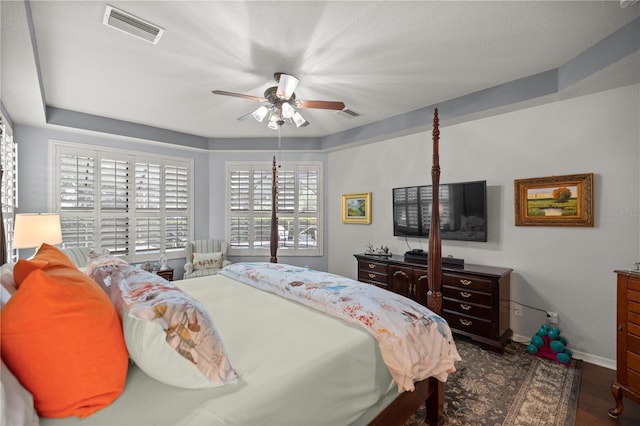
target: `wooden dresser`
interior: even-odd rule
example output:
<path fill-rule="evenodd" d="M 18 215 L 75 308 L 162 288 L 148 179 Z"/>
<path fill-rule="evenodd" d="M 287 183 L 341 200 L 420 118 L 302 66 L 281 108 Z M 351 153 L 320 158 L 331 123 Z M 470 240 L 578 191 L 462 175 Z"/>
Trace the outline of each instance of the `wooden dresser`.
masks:
<path fill-rule="evenodd" d="M 622 414 L 623 408 L 622 398 L 626 397 L 640 404 L 640 271 L 625 271 L 617 270 L 617 277 L 617 360 L 616 379 L 611 385 L 611 390 L 617 406 L 609 410 L 609 416 L 616 418 Z"/>
<path fill-rule="evenodd" d="M 442 315 L 447 321 L 454 332 L 465 336 L 484 344 L 490 349 L 501 353 L 512 335 L 510 327 L 510 274 L 513 269 L 467 264 L 462 267 L 448 267 L 444 264 L 442 278 L 443 310 Z M 428 286 L 427 265 L 405 262 L 403 256 L 381 257 L 355 254 L 358 264 L 358 280 L 364 282 L 379 286 L 413 299 L 427 307 Z"/>

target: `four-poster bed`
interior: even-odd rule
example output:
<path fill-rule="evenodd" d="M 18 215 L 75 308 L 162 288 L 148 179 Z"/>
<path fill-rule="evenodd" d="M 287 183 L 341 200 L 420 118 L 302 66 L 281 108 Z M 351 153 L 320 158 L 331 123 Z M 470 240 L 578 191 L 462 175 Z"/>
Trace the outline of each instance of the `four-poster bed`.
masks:
<path fill-rule="evenodd" d="M 430 425 L 440 425 L 445 422 L 442 416 L 444 400 L 444 383 L 434 378 L 429 378 L 415 384 L 417 388 L 412 392 L 403 392 L 369 424 L 374 425 L 402 425 L 420 406 L 424 402 L 426 406 L 426 423 Z M 442 269 L 439 208 L 439 190 L 434 190 L 432 194 L 432 201 L 428 259 L 428 280 L 429 290 L 427 294 L 428 308 L 440 316 L 442 312 Z M 277 171 L 276 158 L 274 155 L 272 165 L 272 208 L 270 241 L 271 263 L 277 263 L 277 250 L 279 242 L 277 210 Z M 432 136 L 433 149 L 431 175 L 433 188 L 438 188 L 440 176 L 439 153 L 439 125 L 438 108 L 434 109 Z"/>
<path fill-rule="evenodd" d="M 269 263 L 237 263 L 224 268 L 220 274 L 169 283 L 111 256 L 99 256 L 89 262 L 90 286 L 98 282 L 111 298 L 122 321 L 127 348 L 135 363 L 129 363 L 123 393 L 86 417 L 41 418 L 40 425 L 189 424 L 217 425 L 300 424 L 403 425 L 422 404 L 426 404 L 426 423 L 433 425 L 443 425 L 444 381 L 459 359 L 448 324 L 418 303 L 373 286 L 330 274 L 277 263 L 278 230 L 277 219 L 277 167 L 273 159 L 271 254 Z M 116 303 L 114 297 L 134 294 L 150 304 L 168 291 L 181 291 L 203 305 L 216 326 L 237 379 L 221 386 L 184 389 L 153 375 L 154 366 L 149 371 L 133 354 L 130 344 L 134 344 L 137 353 L 148 350 L 136 345 L 145 339 L 131 339 L 131 306 Z M 438 271 L 434 271 L 434 277 L 430 277 L 429 297 L 439 309 L 440 289 Z M 154 332 L 160 334 L 160 345 L 168 343 L 176 328 L 164 326 Z M 190 314 L 186 317 L 192 337 L 209 320 L 197 322 Z M 437 155 L 437 111 L 434 117 L 434 177 L 439 170 Z M 285 294 L 271 294 L 259 286 L 271 284 L 276 281 Z M 164 318 L 167 308 L 155 311 L 152 321 Z M 155 363 L 158 358 L 155 348 L 147 354 Z M 58 250 L 50 246 L 48 250 L 39 250 L 37 256 Z M 36 265 L 59 266 L 36 259 Z M 161 374 L 173 368 L 160 366 Z M 440 259 L 434 259 L 431 265 L 434 270 Z M 3 350 L 10 348 L 3 337 Z M 258 285 L 253 285 L 244 279 L 253 279 Z M 312 302 L 319 302 L 323 307 L 312 306 Z M 41 362 L 56 362 L 49 357 Z M 19 290 L 12 298 L 22 297 Z M 30 345 L 35 343 L 21 336 Z M 297 294 L 298 299 L 286 295 Z M 130 287 L 134 293 L 125 293 Z"/>

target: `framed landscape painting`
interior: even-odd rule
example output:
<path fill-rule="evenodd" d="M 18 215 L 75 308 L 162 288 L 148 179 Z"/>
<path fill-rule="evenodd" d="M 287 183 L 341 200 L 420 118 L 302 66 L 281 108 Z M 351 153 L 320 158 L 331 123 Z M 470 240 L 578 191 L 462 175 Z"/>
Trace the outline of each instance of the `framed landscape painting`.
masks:
<path fill-rule="evenodd" d="M 371 192 L 364 193 L 346 194 L 342 195 L 342 222 L 346 223 L 371 224 Z"/>
<path fill-rule="evenodd" d="M 593 190 L 593 173 L 579 174 L 514 180 L 515 226 L 583 226 L 594 227 L 593 212 L 594 207 Z"/>

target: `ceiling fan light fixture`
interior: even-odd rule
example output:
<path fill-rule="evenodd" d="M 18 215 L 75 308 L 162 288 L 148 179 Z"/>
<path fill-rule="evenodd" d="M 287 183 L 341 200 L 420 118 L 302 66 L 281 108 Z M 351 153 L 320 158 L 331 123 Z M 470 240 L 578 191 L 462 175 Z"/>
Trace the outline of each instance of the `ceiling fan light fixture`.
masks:
<path fill-rule="evenodd" d="M 279 127 L 278 123 L 272 116 L 269 121 L 268 124 L 268 128 L 272 129 L 273 130 L 277 130 Z"/>
<path fill-rule="evenodd" d="M 280 99 L 285 100 L 289 100 L 293 94 L 299 83 L 299 80 L 295 77 L 287 74 L 281 73 L 276 73 L 278 84 L 276 92 L 276 96 Z"/>
<path fill-rule="evenodd" d="M 310 124 L 309 123 L 309 122 L 304 119 L 304 118 L 299 112 L 295 112 L 291 117 L 297 128 L 298 127 L 304 127 Z"/>
<path fill-rule="evenodd" d="M 282 111 L 282 117 L 287 118 L 292 118 L 295 112 L 294 108 L 287 102 L 283 102 L 281 107 Z"/>
<path fill-rule="evenodd" d="M 269 111 L 267 107 L 263 105 L 257 109 L 252 113 L 253 118 L 258 122 L 262 122 L 267 115 Z"/>

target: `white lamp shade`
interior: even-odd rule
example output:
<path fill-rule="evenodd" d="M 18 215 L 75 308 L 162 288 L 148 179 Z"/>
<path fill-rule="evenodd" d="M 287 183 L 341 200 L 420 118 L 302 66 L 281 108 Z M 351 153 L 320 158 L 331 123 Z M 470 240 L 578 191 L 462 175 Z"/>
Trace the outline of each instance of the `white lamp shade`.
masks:
<path fill-rule="evenodd" d="M 60 219 L 59 214 L 51 213 L 31 213 L 27 214 L 16 214 L 15 219 L 14 230 L 13 247 L 17 249 L 39 247 L 44 243 L 53 245 L 62 243 L 62 237 Z"/>
<path fill-rule="evenodd" d="M 282 114 L 283 118 L 290 118 L 294 115 L 295 111 L 293 107 L 287 102 L 283 102 L 282 105 Z"/>
<path fill-rule="evenodd" d="M 296 112 L 295 112 L 292 117 L 292 118 L 294 122 L 297 127 L 304 127 L 308 125 L 309 123 L 304 119 L 300 113 Z"/>
<path fill-rule="evenodd" d="M 267 114 L 269 110 L 266 106 L 261 106 L 252 113 L 252 115 L 256 121 L 261 122 L 263 121 Z"/>

